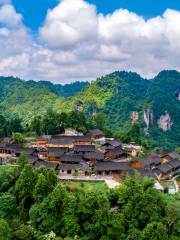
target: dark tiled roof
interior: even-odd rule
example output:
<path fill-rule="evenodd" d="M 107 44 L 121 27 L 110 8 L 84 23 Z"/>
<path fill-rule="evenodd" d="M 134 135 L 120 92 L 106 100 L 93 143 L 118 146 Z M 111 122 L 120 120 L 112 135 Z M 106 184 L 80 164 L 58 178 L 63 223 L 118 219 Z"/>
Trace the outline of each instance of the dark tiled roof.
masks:
<path fill-rule="evenodd" d="M 166 163 L 164 164 L 160 164 L 162 165 L 158 166 L 158 168 L 161 172 L 166 173 L 172 170 L 174 168 L 172 166 Z"/>
<path fill-rule="evenodd" d="M 175 168 L 180 167 L 180 160 L 173 159 L 173 160 L 168 163 L 170 165 L 174 167 L 172 168 Z"/>
<path fill-rule="evenodd" d="M 179 154 L 175 152 L 170 152 L 172 153 L 168 153 L 167 156 L 171 157 L 173 159 L 179 159 L 180 157 L 180 155 Z"/>
<path fill-rule="evenodd" d="M 63 155 L 60 157 L 60 161 L 67 162 L 81 162 L 82 160 L 82 155 L 74 154 L 65 154 L 67 155 Z"/>
<path fill-rule="evenodd" d="M 64 154 L 68 152 L 68 148 L 48 148 L 48 156 L 51 157 L 59 157 Z"/>
<path fill-rule="evenodd" d="M 115 155 L 120 155 L 126 153 L 120 146 L 119 147 L 113 148 L 113 149 L 108 152 L 110 152 Z"/>
<path fill-rule="evenodd" d="M 59 164 L 55 163 L 54 163 L 47 161 L 45 161 L 39 160 L 35 162 L 34 166 L 38 168 L 39 167 L 43 167 L 43 166 L 50 169 L 55 169 L 56 170 Z"/>
<path fill-rule="evenodd" d="M 3 149 L 5 149 L 6 145 L 6 143 L 1 142 L 0 144 L 0 148 Z"/>
<path fill-rule="evenodd" d="M 94 168 L 95 171 L 111 171 L 122 170 L 126 171 L 130 169 L 129 164 L 124 162 L 123 163 L 115 162 L 97 162 L 99 163 L 95 163 Z"/>
<path fill-rule="evenodd" d="M 138 160 L 138 161 L 146 166 L 155 165 L 161 163 L 161 158 L 158 156 L 150 156 L 143 158 Z"/>
<path fill-rule="evenodd" d="M 84 165 L 80 164 L 59 164 L 59 165 L 58 169 L 61 170 L 86 170 L 86 167 Z"/>
<path fill-rule="evenodd" d="M 90 130 L 89 133 L 91 136 L 103 135 L 104 137 L 104 134 L 101 130 L 97 129 L 92 129 L 94 130 Z"/>
<path fill-rule="evenodd" d="M 28 162 L 31 164 L 34 164 L 37 160 L 38 162 L 38 156 L 28 155 L 27 158 L 28 158 Z"/>
<path fill-rule="evenodd" d="M 87 136 L 73 136 L 75 142 L 76 141 L 81 141 L 90 142 L 91 140 L 91 138 L 90 137 L 86 135 Z"/>
<path fill-rule="evenodd" d="M 74 139 L 72 137 L 68 138 L 70 137 L 56 137 L 58 138 L 53 138 L 48 141 L 48 144 L 60 145 L 73 144 L 74 143 Z"/>
<path fill-rule="evenodd" d="M 121 146 L 121 142 L 120 142 L 116 140 L 111 140 L 102 145 L 105 146 L 110 145 L 112 147 L 116 147 Z"/>
<path fill-rule="evenodd" d="M 103 154 L 99 152 L 86 152 L 84 155 L 84 159 L 87 160 L 103 160 L 104 158 L 104 154 Z"/>
<path fill-rule="evenodd" d="M 95 151 L 95 145 L 75 145 L 74 150 L 74 151 L 79 152 L 91 152 Z"/>

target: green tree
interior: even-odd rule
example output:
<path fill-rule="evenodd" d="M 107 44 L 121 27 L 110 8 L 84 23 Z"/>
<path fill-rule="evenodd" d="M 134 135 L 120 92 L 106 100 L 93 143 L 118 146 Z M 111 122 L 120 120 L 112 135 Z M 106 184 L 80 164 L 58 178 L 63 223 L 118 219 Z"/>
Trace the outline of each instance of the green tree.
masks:
<path fill-rule="evenodd" d="M 14 140 L 16 144 L 21 144 L 25 143 L 25 140 L 22 134 L 18 132 L 13 132 L 12 135 Z"/>
<path fill-rule="evenodd" d="M 67 193 L 64 187 L 60 184 L 58 184 L 54 189 L 52 193 L 51 193 L 46 197 L 45 197 L 41 203 L 35 204 L 31 207 L 29 214 L 30 214 L 30 219 L 33 227 L 35 228 L 43 234 L 53 231 L 55 234 L 60 235 L 62 227 L 62 215 L 64 210 L 64 206 L 66 202 L 67 194 Z"/>
<path fill-rule="evenodd" d="M 20 240 L 35 240 L 36 238 L 35 239 L 35 235 L 34 231 L 30 225 L 27 225 L 21 224 L 15 231 L 13 234 L 15 238 L 15 239 Z"/>
<path fill-rule="evenodd" d="M 35 178 L 33 170 L 31 165 L 25 165 L 25 166 L 22 172 L 21 172 L 20 176 L 16 182 L 15 187 L 15 192 L 18 200 L 19 206 L 18 208 L 20 217 L 24 220 L 28 218 L 28 213 L 31 206 L 33 202 L 33 194 L 34 184 Z"/>
<path fill-rule="evenodd" d="M 21 172 L 28 163 L 27 155 L 25 153 L 21 153 L 18 159 L 18 165 Z"/>
<path fill-rule="evenodd" d="M 17 205 L 15 196 L 7 192 L 8 193 L 4 193 L 0 195 L 0 218 L 6 219 L 7 220 L 11 220 L 12 218 L 16 213 L 16 211 Z"/>
<path fill-rule="evenodd" d="M 9 226 L 7 222 L 3 219 L 0 219 L 0 239 L 3 240 L 10 240 L 11 239 L 11 235 Z"/>
<path fill-rule="evenodd" d="M 47 197 L 48 192 L 47 191 L 47 185 L 48 183 L 44 175 L 42 174 L 41 173 L 38 177 L 37 183 L 36 184 L 34 188 L 33 195 L 34 198 L 36 202 L 41 202 L 46 195 Z"/>
<path fill-rule="evenodd" d="M 168 237 L 167 230 L 165 225 L 162 224 L 164 223 L 158 222 L 154 222 L 147 224 L 147 225 L 143 231 L 142 234 L 141 239 L 144 240 L 166 240 L 170 239 Z"/>
<path fill-rule="evenodd" d="M 43 124 L 42 121 L 43 121 L 41 116 L 37 116 L 33 118 L 30 124 L 30 130 L 36 132 L 39 137 L 42 133 Z"/>

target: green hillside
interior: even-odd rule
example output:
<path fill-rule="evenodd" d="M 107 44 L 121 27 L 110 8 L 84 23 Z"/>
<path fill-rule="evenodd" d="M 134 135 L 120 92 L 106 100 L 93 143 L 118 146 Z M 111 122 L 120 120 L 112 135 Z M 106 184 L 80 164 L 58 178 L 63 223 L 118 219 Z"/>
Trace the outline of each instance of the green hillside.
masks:
<path fill-rule="evenodd" d="M 38 82 L 30 81 L 26 82 L 16 78 L 0 78 L 0 111 L 8 117 L 17 114 L 23 119 L 24 123 L 28 122 L 36 115 L 44 115 L 48 109 L 52 109 L 58 112 L 67 112 L 72 110 L 80 100 L 83 104 L 84 111 L 86 115 L 91 116 L 99 112 L 104 112 L 109 126 L 114 132 L 127 131 L 131 126 L 132 122 L 131 117 L 133 111 L 138 115 L 138 121 L 141 126 L 142 135 L 150 141 L 153 146 L 164 146 L 168 148 L 176 147 L 180 146 L 180 102 L 177 98 L 177 92 L 180 87 L 180 74 L 176 71 L 163 71 L 154 78 L 150 80 L 144 79 L 136 73 L 121 72 L 115 72 L 104 77 L 98 79 L 90 84 L 79 82 L 62 86 L 43 81 Z M 144 134 L 144 129 L 147 128 L 147 124 L 144 120 L 144 111 L 149 111 L 152 116 L 149 125 L 149 129 Z M 159 120 L 164 127 L 163 122 L 168 114 L 171 127 L 166 131 L 160 128 Z"/>
<path fill-rule="evenodd" d="M 75 95 L 79 91 L 83 89 L 88 83 L 79 83 L 79 82 L 71 84 L 64 85 L 56 84 L 52 84 L 51 82 L 39 81 L 41 82 L 29 81 L 24 81 L 20 79 L 11 77 L 0 77 L 0 112 L 8 117 L 16 115 L 23 119 L 24 123 L 28 122 L 33 116 L 38 115 L 44 115 L 48 109 L 53 109 L 57 102 L 61 102 L 64 97 L 71 96 Z"/>

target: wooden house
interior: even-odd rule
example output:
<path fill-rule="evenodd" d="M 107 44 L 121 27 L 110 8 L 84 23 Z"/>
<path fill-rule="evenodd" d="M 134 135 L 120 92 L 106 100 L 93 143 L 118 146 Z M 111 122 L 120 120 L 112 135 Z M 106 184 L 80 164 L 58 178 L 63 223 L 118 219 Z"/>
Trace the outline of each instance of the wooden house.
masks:
<path fill-rule="evenodd" d="M 83 154 L 87 152 L 95 152 L 95 145 L 75 145 L 74 148 L 74 152 L 79 154 Z"/>
<path fill-rule="evenodd" d="M 101 161 L 101 162 L 105 160 L 104 154 L 101 153 L 96 151 L 97 152 L 86 152 L 83 157 L 85 161 L 89 163 L 91 166 L 95 164 L 96 162 Z"/>
<path fill-rule="evenodd" d="M 74 146 L 74 141 L 73 137 L 69 136 L 53 136 L 48 142 L 46 145 L 48 148 L 67 148 L 72 149 Z"/>
<path fill-rule="evenodd" d="M 160 174 L 159 172 L 158 178 L 161 179 L 170 179 L 173 175 L 173 169 L 174 167 L 167 163 L 163 163 L 165 164 L 162 164 L 159 166 L 158 167 Z"/>
<path fill-rule="evenodd" d="M 36 140 L 36 144 L 37 148 L 47 147 L 46 146 L 46 145 L 49 139 L 49 137 L 45 136 L 41 136 L 43 137 L 38 137 Z"/>
<path fill-rule="evenodd" d="M 155 168 L 161 164 L 161 160 L 160 156 L 149 156 L 144 158 L 138 159 L 134 161 L 130 164 L 132 169 L 151 169 Z"/>
<path fill-rule="evenodd" d="M 105 137 L 104 133 L 100 130 L 98 129 L 92 129 L 94 130 L 90 130 L 87 135 L 96 140 L 97 140 L 101 139 Z"/>
<path fill-rule="evenodd" d="M 58 168 L 59 164 L 57 163 L 47 161 L 41 160 L 39 160 L 35 162 L 33 166 L 36 168 L 44 167 L 50 169 L 54 169 L 52 170 L 58 171 Z"/>
<path fill-rule="evenodd" d="M 91 143 L 91 138 L 88 136 L 74 136 L 74 145 L 90 145 Z"/>
<path fill-rule="evenodd" d="M 29 164 L 31 164 L 33 167 L 35 164 L 39 159 L 37 155 L 28 155 L 27 157 Z"/>
<path fill-rule="evenodd" d="M 47 149 L 48 155 L 48 161 L 55 162 L 59 162 L 60 156 L 63 155 L 68 152 L 69 149 L 66 147 L 62 148 L 49 148 Z"/>
<path fill-rule="evenodd" d="M 174 159 L 178 160 L 179 158 L 180 160 L 180 155 L 178 153 L 174 152 L 169 152 L 171 153 L 167 153 L 162 156 L 162 162 L 165 163 L 172 161 Z"/>
<path fill-rule="evenodd" d="M 126 161 L 126 164 L 125 162 L 121 163 L 117 162 L 98 162 L 94 164 L 94 173 L 97 175 L 120 175 L 125 176 L 127 171 L 129 170 L 129 165 Z"/>
<path fill-rule="evenodd" d="M 82 160 L 82 155 L 78 154 L 75 154 L 71 153 L 69 154 L 61 155 L 59 161 L 61 162 L 59 163 L 68 164 L 80 164 L 78 163 L 82 162 L 83 158 Z"/>
<path fill-rule="evenodd" d="M 169 162 L 169 166 L 170 164 L 173 168 L 173 175 L 177 174 L 175 173 L 180 173 L 180 160 L 173 159 L 173 160 Z"/>
<path fill-rule="evenodd" d="M 99 150 L 99 151 L 105 154 L 107 152 L 111 150 L 112 150 L 117 147 L 121 147 L 121 142 L 120 142 L 116 140 L 111 140 L 105 143 L 97 149 Z"/>
<path fill-rule="evenodd" d="M 105 154 L 106 157 L 112 160 L 118 159 L 121 158 L 127 158 L 128 156 L 126 151 L 124 150 L 119 146 L 120 147 L 117 147 L 107 151 Z"/>
<path fill-rule="evenodd" d="M 87 174 L 88 170 L 88 165 L 77 163 L 79 164 L 65 164 L 63 163 L 59 165 L 59 174 L 61 175 L 65 175 L 70 174 L 74 175 L 77 174 L 75 175 L 85 176 Z"/>

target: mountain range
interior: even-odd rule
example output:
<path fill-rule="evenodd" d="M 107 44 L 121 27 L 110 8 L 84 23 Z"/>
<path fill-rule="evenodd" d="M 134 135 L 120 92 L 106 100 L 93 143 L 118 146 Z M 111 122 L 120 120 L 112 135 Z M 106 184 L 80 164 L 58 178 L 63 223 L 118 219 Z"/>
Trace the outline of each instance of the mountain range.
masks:
<path fill-rule="evenodd" d="M 131 72 L 119 71 L 110 74 L 91 82 L 77 82 L 70 84 L 62 85 L 44 81 L 37 82 L 35 81 L 24 81 L 20 79 L 12 77 L 0 77 L 0 112 L 8 117 L 18 115 L 22 118 L 24 123 L 28 122 L 36 115 L 44 115 L 48 109 L 53 109 L 58 112 L 65 112 L 70 111 L 80 105 L 86 115 L 91 115 L 102 111 L 106 117 L 108 126 L 115 131 L 125 131 L 131 127 L 132 123 L 139 122 L 142 130 L 142 134 L 150 141 L 153 146 L 165 146 L 169 148 L 180 146 L 180 73 L 174 70 L 164 70 L 152 79 L 145 79 L 136 73 Z"/>

